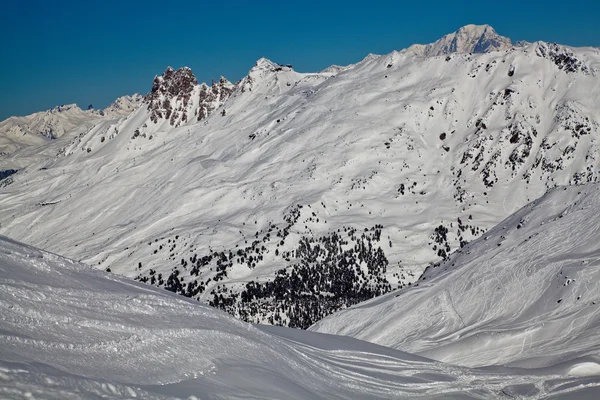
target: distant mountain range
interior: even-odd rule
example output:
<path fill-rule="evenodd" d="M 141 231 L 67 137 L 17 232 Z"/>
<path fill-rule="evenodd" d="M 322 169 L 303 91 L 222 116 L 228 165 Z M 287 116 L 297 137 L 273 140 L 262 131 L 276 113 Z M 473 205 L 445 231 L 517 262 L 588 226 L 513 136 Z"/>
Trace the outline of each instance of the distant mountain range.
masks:
<path fill-rule="evenodd" d="M 142 101 L 143 97 L 137 93 L 132 96 L 121 96 L 110 105 L 102 110 L 87 109 L 83 110 L 75 104 L 57 106 L 52 109 L 22 117 L 12 117 L 0 122 L 0 154 L 5 155 L 11 154 L 24 147 L 45 145 L 48 140 L 56 139 L 69 132 L 81 130 L 87 126 L 91 126 L 101 119 L 105 119 L 126 116 L 138 108 Z"/>
<path fill-rule="evenodd" d="M 416 44 L 409 47 L 405 51 L 414 53 L 420 56 L 428 57 L 446 55 L 453 53 L 467 54 L 474 53 L 487 53 L 497 51 L 506 51 L 513 47 L 511 39 L 498 35 L 492 26 L 486 25 L 467 25 L 452 33 L 445 36 L 433 43 L 425 45 Z"/>
<path fill-rule="evenodd" d="M 106 108 L 102 110 L 89 109 L 84 111 L 74 104 L 59 106 L 47 111 L 33 114 L 25 117 L 12 117 L 0 123 L 0 151 L 4 154 L 10 154 L 20 147 L 17 143 L 21 145 L 31 143 L 39 144 L 43 143 L 35 136 L 40 135 L 46 138 L 55 139 L 71 129 L 80 125 L 94 116 L 107 117 L 126 115 L 133 111 L 140 106 L 143 97 L 137 93 L 132 96 L 122 96 Z M 403 51 L 426 57 L 455 53 L 484 53 L 511 49 L 512 44 L 510 39 L 497 34 L 490 25 L 467 25 L 433 43 L 426 45 L 416 44 Z M 152 107 L 156 110 L 158 106 L 156 92 L 164 94 L 170 89 L 164 86 L 170 84 L 164 82 L 180 82 L 173 84 L 176 86 L 182 82 L 178 76 L 187 73 L 189 77 L 189 87 L 199 84 L 188 67 L 178 72 L 169 67 L 162 76 L 156 78 L 150 95 L 154 100 Z M 203 87 L 205 105 L 200 112 L 201 118 L 219 104 L 213 104 L 209 94 L 216 90 L 208 90 L 208 85 Z M 333 65 L 320 72 L 325 73 L 338 73 L 350 67 Z M 233 85 L 221 77 L 220 88 L 225 84 L 226 90 L 230 91 Z M 169 90 L 175 93 L 182 88 L 175 87 Z M 200 109 L 194 109 L 196 117 Z M 7 138 L 13 139 L 9 144 Z"/>

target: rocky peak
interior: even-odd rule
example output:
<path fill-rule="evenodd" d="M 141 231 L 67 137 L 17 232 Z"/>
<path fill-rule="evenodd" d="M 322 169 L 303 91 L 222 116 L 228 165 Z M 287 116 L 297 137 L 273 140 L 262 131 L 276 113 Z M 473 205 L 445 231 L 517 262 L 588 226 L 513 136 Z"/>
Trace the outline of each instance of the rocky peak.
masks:
<path fill-rule="evenodd" d="M 155 77 L 150 93 L 146 95 L 145 100 L 151 113 L 150 118 L 155 124 L 161 119 L 169 120 L 171 125 L 178 126 L 188 121 L 188 116 L 193 115 L 197 121 L 207 118 L 216 108 L 221 107 L 223 103 L 232 93 L 234 85 L 222 76 L 217 83 L 214 79 L 210 87 L 206 83 L 199 84 L 191 69 L 186 66 L 176 70 L 169 66 L 162 75 Z"/>
<path fill-rule="evenodd" d="M 437 41 L 430 44 L 424 45 L 416 44 L 409 47 L 406 51 L 414 53 L 417 55 L 427 57 L 444 55 L 452 53 L 486 53 L 496 51 L 506 50 L 512 47 L 512 43 L 510 39 L 499 35 L 490 25 L 475 25 L 471 24 L 465 26 L 454 32 L 446 35 Z"/>
<path fill-rule="evenodd" d="M 226 99 L 230 96 L 234 89 L 234 85 L 225 78 L 222 75 L 217 83 L 213 78 L 212 84 L 210 88 L 206 84 L 202 84 L 199 93 L 199 104 L 196 111 L 197 120 L 199 121 L 208 117 L 214 110 L 222 105 Z M 224 110 L 222 115 L 225 115 Z"/>
<path fill-rule="evenodd" d="M 175 71 L 170 65 L 161 76 L 156 76 L 154 79 L 151 91 L 146 97 L 147 100 L 153 100 L 161 95 L 172 98 L 177 97 L 184 97 L 189 94 L 198 83 L 196 78 L 189 67 L 183 67 Z"/>
<path fill-rule="evenodd" d="M 179 108 L 186 109 L 194 87 L 198 86 L 198 81 L 189 67 L 183 67 L 177 70 L 169 66 L 161 76 L 155 76 L 151 91 L 147 94 L 145 99 L 148 104 L 148 110 L 151 111 L 151 120 L 156 123 L 159 119 L 164 118 L 169 119 L 173 114 L 173 103 L 179 102 Z M 172 118 L 172 125 L 176 124 Z M 185 112 L 183 116 L 187 119 Z"/>
<path fill-rule="evenodd" d="M 211 90 L 216 94 L 221 91 L 227 91 L 231 92 L 234 88 L 234 84 L 233 84 L 224 77 L 222 75 L 217 83 L 214 79 L 213 79 L 211 87 Z"/>

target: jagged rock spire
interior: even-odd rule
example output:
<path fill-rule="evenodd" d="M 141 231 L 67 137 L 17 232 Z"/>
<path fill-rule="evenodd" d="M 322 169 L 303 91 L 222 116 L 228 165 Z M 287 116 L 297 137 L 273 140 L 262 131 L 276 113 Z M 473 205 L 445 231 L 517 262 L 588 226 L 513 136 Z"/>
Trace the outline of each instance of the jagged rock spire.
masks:
<path fill-rule="evenodd" d="M 146 95 L 145 100 L 151 113 L 150 119 L 157 124 L 160 119 L 168 119 L 171 125 L 177 126 L 190 120 L 189 116 L 193 116 L 197 122 L 208 117 L 213 110 L 221 106 L 223 102 L 227 99 L 233 90 L 233 85 L 222 76 L 218 82 L 213 81 L 210 87 L 204 83 L 199 84 L 191 69 L 186 66 L 176 70 L 168 66 L 164 73 L 154 79 L 151 91 Z"/>

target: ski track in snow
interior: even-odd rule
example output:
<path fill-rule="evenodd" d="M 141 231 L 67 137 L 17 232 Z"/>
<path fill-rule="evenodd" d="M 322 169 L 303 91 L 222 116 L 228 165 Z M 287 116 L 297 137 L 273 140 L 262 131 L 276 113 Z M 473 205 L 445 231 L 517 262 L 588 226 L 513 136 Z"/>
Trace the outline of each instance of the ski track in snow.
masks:
<path fill-rule="evenodd" d="M 337 313 L 317 323 L 311 330 L 330 333 L 343 334 L 450 363 L 471 367 L 497 365 L 507 365 L 528 368 L 553 368 L 565 374 L 599 375 L 600 369 L 598 330 L 600 323 L 600 299 L 598 285 L 600 229 L 596 214 L 600 207 L 600 188 L 596 183 L 580 186 L 557 188 L 509 217 L 479 239 L 457 252 L 448 261 L 430 267 L 414 287 L 397 291 Z"/>
<path fill-rule="evenodd" d="M 0 237 L 0 397 L 8 399 L 173 398 L 196 399 L 214 398 L 241 399 L 308 399 L 471 398 L 480 399 L 502 397 L 538 398 L 548 396 L 568 397 L 597 387 L 598 381 L 582 377 L 568 377 L 551 369 L 531 370 L 501 367 L 481 369 L 453 366 L 351 338 L 271 326 L 254 326 L 241 322 L 222 312 L 165 291 L 92 269 L 84 265 Z M 582 363 L 578 367 L 582 373 L 592 370 L 595 365 Z"/>

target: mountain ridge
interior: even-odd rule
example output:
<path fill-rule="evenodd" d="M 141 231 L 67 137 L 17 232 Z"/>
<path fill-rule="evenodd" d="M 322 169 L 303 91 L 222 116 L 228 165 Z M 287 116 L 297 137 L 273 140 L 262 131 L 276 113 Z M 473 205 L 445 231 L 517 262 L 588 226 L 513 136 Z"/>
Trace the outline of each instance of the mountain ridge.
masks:
<path fill-rule="evenodd" d="M 307 327 L 331 312 L 414 282 L 427 266 L 449 256 L 520 207 L 558 185 L 598 181 L 597 151 L 599 130 L 597 73 L 600 63 L 597 52 L 538 42 L 510 50 L 423 58 L 404 52 L 370 56 L 339 73 L 300 73 L 262 58 L 241 81 L 231 87 L 227 97 L 202 84 L 157 89 L 157 121 L 146 103 L 121 120 L 95 127 L 69 140 L 56 140 L 48 150 L 49 155 L 3 181 L 0 215 L 1 232 L 69 256 L 210 303 L 248 321 Z M 201 87 L 213 94 L 210 114 L 198 121 Z M 165 98 L 173 111 L 166 118 Z"/>

